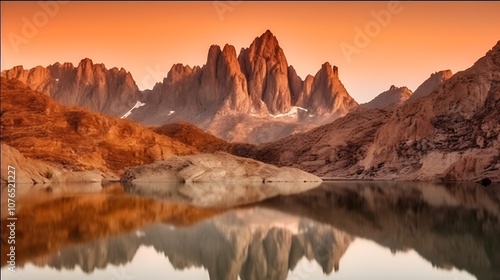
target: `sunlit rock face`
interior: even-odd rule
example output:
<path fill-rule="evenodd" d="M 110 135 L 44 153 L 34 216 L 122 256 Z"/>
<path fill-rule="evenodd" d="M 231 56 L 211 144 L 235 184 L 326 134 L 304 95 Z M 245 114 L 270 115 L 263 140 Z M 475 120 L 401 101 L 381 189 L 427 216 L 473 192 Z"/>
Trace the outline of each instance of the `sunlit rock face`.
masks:
<path fill-rule="evenodd" d="M 94 64 L 91 59 L 85 58 L 76 66 L 70 63 L 66 63 L 62 64 L 58 63 L 44 67 L 39 66 L 31 69 L 24 69 L 21 65 L 8 70 L 2 71 L 2 77 L 9 79 L 16 79 L 27 85 L 32 89 L 43 93 L 51 97 L 63 105 L 76 105 L 93 111 L 107 114 L 111 116 L 118 117 L 122 115 L 134 105 L 138 99 L 139 95 L 139 90 L 135 82 L 130 73 L 123 68 L 119 69 L 115 67 L 111 69 L 107 69 L 103 64 Z"/>
<path fill-rule="evenodd" d="M 397 87 L 393 85 L 390 88 L 390 89 L 380 94 L 368 103 L 361 104 L 360 107 L 370 109 L 381 109 L 400 106 L 412 96 L 412 92 L 406 87 Z"/>
<path fill-rule="evenodd" d="M 239 55 L 240 66 L 247 78 L 248 84 L 248 94 L 257 107 L 262 101 L 270 113 L 275 114 L 288 111 L 291 107 L 291 96 L 288 78 L 288 65 L 283 51 L 279 45 L 276 37 L 268 30 L 264 34 L 254 40 L 248 49 L 242 49 Z"/>
<path fill-rule="evenodd" d="M 223 49 L 216 45 L 211 46 L 208 52 L 206 64 L 200 68 L 178 65 L 170 71 L 166 79 L 156 85 L 152 90 L 143 92 L 141 101 L 147 105 L 133 111 L 129 118 L 146 124 L 157 125 L 179 121 L 188 121 L 223 139 L 232 142 L 244 142 L 258 144 L 275 140 L 299 132 L 304 132 L 318 125 L 343 116 L 358 106 L 339 80 L 337 67 L 326 62 L 314 77 L 309 76 L 303 81 L 297 74 L 293 66 L 289 65 L 276 37 L 269 30 L 254 40 L 248 48 L 242 48 L 236 59 L 236 52 L 233 46 L 225 45 Z"/>
<path fill-rule="evenodd" d="M 99 181 L 104 177 L 119 177 L 125 168 L 161 160 L 175 154 L 180 155 L 192 154 L 196 152 L 194 148 L 158 134 L 143 126 L 133 122 L 91 112 L 78 107 L 62 105 L 40 92 L 34 91 L 19 81 L 14 79 L 9 80 L 1 78 L 1 90 L 2 104 L 0 112 L 2 119 L 2 147 L 6 147 L 5 156 L 11 161 L 2 161 L 2 169 L 1 176 L 2 182 L 7 182 L 7 165 L 17 163 L 24 183 L 61 182 L 78 182 Z"/>
<path fill-rule="evenodd" d="M 412 103 L 421 98 L 426 96 L 430 94 L 439 87 L 442 83 L 451 78 L 453 74 L 452 74 L 451 70 L 442 70 L 444 71 L 439 71 L 430 75 L 430 77 L 422 83 L 408 99 L 406 103 Z"/>
<path fill-rule="evenodd" d="M 310 88 L 310 92 L 305 91 L 303 95 L 309 97 L 304 99 L 303 103 L 311 115 L 334 115 L 343 116 L 358 106 L 358 103 L 349 95 L 338 77 L 338 68 L 326 62 L 316 74 Z M 305 85 L 304 89 L 307 90 L 309 86 Z"/>
<path fill-rule="evenodd" d="M 489 178 L 494 181 L 500 182 L 500 113 L 498 103 L 500 99 L 500 42 L 471 67 L 452 76 L 436 88 L 432 93 L 413 102 L 396 107 L 376 110 L 368 110 L 361 108 L 334 122 L 317 128 L 303 134 L 299 134 L 245 151 L 248 156 L 281 166 L 297 167 L 320 176 L 340 178 L 418 180 L 466 180 L 473 181 Z"/>

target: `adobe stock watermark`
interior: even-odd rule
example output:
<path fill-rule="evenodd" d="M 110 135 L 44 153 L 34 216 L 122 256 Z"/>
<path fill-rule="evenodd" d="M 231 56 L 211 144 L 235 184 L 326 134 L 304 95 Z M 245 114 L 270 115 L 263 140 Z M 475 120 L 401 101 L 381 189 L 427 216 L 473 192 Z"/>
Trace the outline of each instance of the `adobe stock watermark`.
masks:
<path fill-rule="evenodd" d="M 152 89 L 155 85 L 156 83 L 161 82 L 162 82 L 165 77 L 166 79 L 169 69 L 163 70 L 161 69 L 161 65 L 157 64 L 156 65 L 154 69 L 150 66 L 147 66 L 145 69 L 147 73 L 144 75 L 141 81 L 141 85 L 143 89 Z"/>
<path fill-rule="evenodd" d="M 239 6 L 239 5 L 244 1 L 241 0 L 237 1 L 213 1 L 213 6 L 221 22 L 225 19 L 224 15 L 225 13 L 234 11 L 235 7 Z"/>
<path fill-rule="evenodd" d="M 50 19 L 54 17 L 58 14 L 60 10 L 60 6 L 66 4 L 71 1 L 38 1 L 39 8 L 41 9 L 37 11 L 30 17 L 22 17 L 21 20 L 23 24 L 20 31 L 20 34 L 12 32 L 8 34 L 9 41 L 16 54 L 20 52 L 20 46 L 23 44 L 28 44 L 30 39 L 34 38 L 39 32 L 41 28 L 45 27 L 49 23 Z"/>
<path fill-rule="evenodd" d="M 124 268 L 120 268 L 120 270 L 116 269 L 112 270 L 111 273 L 114 276 L 108 280 L 135 280 L 135 276 L 128 275 Z"/>
<path fill-rule="evenodd" d="M 390 23 L 394 15 L 400 14 L 404 8 L 401 5 L 400 1 L 389 1 L 386 9 L 380 10 L 378 12 L 373 10 L 369 13 L 373 16 L 373 20 L 369 21 L 365 24 L 364 29 L 355 26 L 354 30 L 355 34 L 353 38 L 353 45 L 346 42 L 341 42 L 340 46 L 341 51 L 349 64 L 352 60 L 352 55 L 361 53 L 361 50 L 367 47 L 371 42 L 373 38 L 379 35 L 383 28 L 387 27 Z"/>

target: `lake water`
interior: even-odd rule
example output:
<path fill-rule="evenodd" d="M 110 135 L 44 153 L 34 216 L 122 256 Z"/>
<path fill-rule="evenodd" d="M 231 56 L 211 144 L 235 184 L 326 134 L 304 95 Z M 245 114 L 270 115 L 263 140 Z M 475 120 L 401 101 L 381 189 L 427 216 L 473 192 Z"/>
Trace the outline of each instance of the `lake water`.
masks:
<path fill-rule="evenodd" d="M 49 188 L 18 187 L 16 242 L 16 272 L 9 271 L 5 261 L 5 233 L 2 226 L 2 279 L 92 279 L 115 280 L 158 279 L 365 279 L 439 279 L 443 280 L 500 279 L 500 186 L 492 185 L 488 189 L 476 184 L 445 184 L 400 182 L 325 182 L 319 187 L 301 194 L 273 198 L 260 203 L 229 209 L 207 209 L 179 204 L 168 197 L 153 198 L 130 192 L 116 184 L 103 187 L 94 184 L 78 185 L 54 185 Z M 3 210 L 2 223 L 7 219 Z"/>

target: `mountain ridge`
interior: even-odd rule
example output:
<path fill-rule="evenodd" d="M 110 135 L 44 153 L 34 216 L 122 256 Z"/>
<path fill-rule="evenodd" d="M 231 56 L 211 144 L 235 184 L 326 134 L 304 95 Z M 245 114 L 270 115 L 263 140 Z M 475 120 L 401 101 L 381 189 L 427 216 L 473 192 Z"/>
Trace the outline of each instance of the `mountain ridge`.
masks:
<path fill-rule="evenodd" d="M 230 129 L 226 124 L 233 122 L 243 114 L 249 116 L 247 125 L 254 126 L 257 130 L 263 125 L 271 129 L 277 127 L 269 141 L 288 135 L 292 131 L 302 131 L 318 122 L 335 119 L 346 114 L 358 106 L 357 102 L 350 96 L 338 77 L 338 68 L 326 61 L 315 76 L 307 76 L 304 81 L 298 76 L 293 66 L 288 64 L 284 52 L 275 36 L 268 29 L 264 34 L 255 38 L 248 48 L 242 48 L 238 55 L 233 45 L 226 44 L 223 48 L 217 45 L 210 46 L 204 66 L 189 66 L 178 63 L 173 65 L 165 78 L 151 89 L 140 91 L 130 73 L 118 68 L 106 69 L 103 64 L 95 64 L 88 58 L 82 59 L 76 67 L 69 63 L 56 63 L 47 67 L 39 66 L 28 70 L 18 67 L 2 71 L 1 76 L 9 79 L 16 78 L 35 90 L 41 91 L 62 104 L 80 106 L 95 112 L 103 113 L 116 117 L 125 117 L 146 125 L 160 125 L 180 121 L 187 121 L 213 133 Z M 216 135 L 230 142 L 240 139 L 221 134 Z M 290 116 L 294 110 L 298 112 L 292 117 L 276 119 L 276 116 Z M 258 135 L 248 135 L 247 139 L 258 139 Z M 145 103 L 140 107 L 134 107 L 138 102 Z"/>

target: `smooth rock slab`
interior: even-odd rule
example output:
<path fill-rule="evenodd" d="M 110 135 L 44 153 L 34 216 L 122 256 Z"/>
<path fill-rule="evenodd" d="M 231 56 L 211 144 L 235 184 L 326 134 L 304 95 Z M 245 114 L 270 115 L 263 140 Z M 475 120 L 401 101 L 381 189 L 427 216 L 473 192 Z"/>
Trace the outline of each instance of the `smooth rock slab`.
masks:
<path fill-rule="evenodd" d="M 309 173 L 295 168 L 285 167 L 281 168 L 251 159 L 235 156 L 222 152 L 218 152 L 214 154 L 205 154 L 182 156 L 175 156 L 166 160 L 131 168 L 122 177 L 121 181 L 138 183 L 143 182 L 209 182 L 233 181 L 256 182 L 264 183 L 269 182 L 322 182 L 321 178 Z"/>
<path fill-rule="evenodd" d="M 319 186 L 322 181 L 319 177 L 295 168 L 285 167 L 281 168 L 254 160 L 235 156 L 221 152 L 213 154 L 205 154 L 173 157 L 170 159 L 129 169 L 122 178 L 128 192 L 141 195 L 178 202 L 182 202 L 204 207 L 230 207 L 257 202 L 278 195 L 287 195 L 302 192 Z"/>

